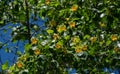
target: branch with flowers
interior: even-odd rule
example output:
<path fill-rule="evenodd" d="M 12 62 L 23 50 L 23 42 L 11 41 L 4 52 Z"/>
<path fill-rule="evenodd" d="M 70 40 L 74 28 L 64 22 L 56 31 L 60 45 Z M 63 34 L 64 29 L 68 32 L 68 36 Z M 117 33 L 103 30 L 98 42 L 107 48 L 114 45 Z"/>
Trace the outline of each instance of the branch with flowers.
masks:
<path fill-rule="evenodd" d="M 67 74 L 68 72 L 67 68 L 75 68 L 77 71 L 77 73 L 104 73 L 103 68 L 105 67 L 113 69 L 120 68 L 119 58 L 120 52 L 119 40 L 120 40 L 119 31 L 119 22 L 120 18 L 116 17 L 116 14 L 120 15 L 119 11 L 118 2 L 116 1 L 111 2 L 110 0 L 100 1 L 86 0 L 88 1 L 82 0 L 74 0 L 76 1 L 68 0 L 44 0 L 46 1 L 41 1 L 38 3 L 38 7 L 41 8 L 39 12 L 40 12 L 41 16 L 45 18 L 46 18 L 47 16 L 48 20 L 45 25 L 46 25 L 46 29 L 44 31 L 43 29 L 43 34 L 39 34 L 36 36 L 31 38 L 31 44 L 26 44 L 25 47 L 25 54 L 23 54 L 18 58 L 18 62 L 14 65 L 10 67 L 10 72 L 20 73 L 20 72 L 24 73 L 25 72 L 35 74 L 41 73 L 42 74 Z M 113 5 L 113 8 L 111 8 L 111 5 Z M 11 68 L 15 67 L 15 69 Z M 102 15 L 105 14 L 104 16 Z"/>

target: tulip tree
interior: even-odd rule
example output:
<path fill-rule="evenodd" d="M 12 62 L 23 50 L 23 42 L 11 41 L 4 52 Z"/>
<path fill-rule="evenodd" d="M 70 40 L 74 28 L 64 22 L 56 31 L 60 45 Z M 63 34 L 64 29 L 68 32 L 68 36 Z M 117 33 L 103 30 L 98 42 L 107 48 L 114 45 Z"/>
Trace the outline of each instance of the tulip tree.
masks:
<path fill-rule="evenodd" d="M 120 1 L 118 0 L 113 1 L 111 0 L 59 0 L 41 0 L 39 1 L 35 0 L 37 4 L 34 3 L 34 0 L 30 0 L 29 2 L 28 0 L 28 7 L 31 6 L 35 6 L 33 11 L 38 15 L 43 18 L 48 18 L 48 19 L 45 23 L 46 29 L 39 33 L 35 36 L 30 38 L 30 42 L 24 46 L 25 50 L 25 53 L 21 55 L 18 59 L 16 63 L 7 70 L 8 73 L 18 74 L 18 73 L 39 74 L 37 73 L 46 74 L 67 74 L 68 72 L 67 68 L 75 68 L 77 71 L 77 73 L 92 73 L 90 74 L 99 73 L 105 73 L 102 68 L 106 67 L 112 69 L 119 69 L 120 67 L 120 61 L 119 63 L 120 55 L 120 42 L 119 44 L 120 37 L 119 33 L 120 29 L 120 21 L 119 23 L 120 17 L 119 18 L 120 12 Z M 29 10 L 30 10 L 28 14 L 33 10 L 29 8 Z M 26 31 L 30 31 L 28 26 Z M 28 10 L 28 9 L 26 9 L 27 12 Z M 20 15 L 23 16 L 23 14 Z M 28 23 L 29 25 L 29 20 Z"/>

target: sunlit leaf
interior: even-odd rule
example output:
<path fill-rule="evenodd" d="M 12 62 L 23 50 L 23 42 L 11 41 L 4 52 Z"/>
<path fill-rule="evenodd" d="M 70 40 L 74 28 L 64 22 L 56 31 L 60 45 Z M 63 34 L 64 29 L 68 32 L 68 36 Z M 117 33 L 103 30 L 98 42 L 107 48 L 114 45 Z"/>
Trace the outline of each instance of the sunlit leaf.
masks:
<path fill-rule="evenodd" d="M 48 28 L 47 33 L 50 34 L 54 33 L 54 30 L 49 29 Z"/>
<path fill-rule="evenodd" d="M 31 44 L 26 44 L 24 47 L 26 51 L 29 51 L 31 48 Z"/>
<path fill-rule="evenodd" d="M 2 70 L 6 70 L 8 67 L 8 61 L 5 61 L 7 62 L 2 65 Z"/>

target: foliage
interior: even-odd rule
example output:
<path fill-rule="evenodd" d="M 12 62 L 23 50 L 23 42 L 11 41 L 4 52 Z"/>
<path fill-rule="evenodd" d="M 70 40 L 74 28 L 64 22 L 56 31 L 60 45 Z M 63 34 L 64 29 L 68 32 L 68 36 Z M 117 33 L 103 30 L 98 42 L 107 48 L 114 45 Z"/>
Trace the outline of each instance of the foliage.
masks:
<path fill-rule="evenodd" d="M 46 30 L 43 30 L 42 33 L 37 34 L 36 36 L 31 38 L 31 43 L 25 45 L 25 54 L 20 54 L 22 55 L 18 58 L 18 62 L 14 65 L 10 67 L 14 67 L 14 69 L 9 69 L 8 72 L 16 73 L 24 73 L 35 74 L 39 73 L 44 74 L 67 74 L 67 68 L 75 68 L 77 71 L 77 73 L 84 73 L 88 72 L 92 74 L 93 73 L 104 73 L 102 68 L 107 67 L 113 69 L 120 68 L 119 58 L 120 56 L 120 42 L 119 44 L 120 37 L 119 33 L 120 29 L 120 21 L 119 23 L 120 17 L 118 17 L 120 14 L 120 6 L 119 8 L 120 3 L 119 0 L 113 0 L 115 1 L 109 0 L 58 0 L 40 0 L 36 6 L 35 4 L 35 7 L 41 17 L 45 18 L 47 17 L 48 19 L 45 25 L 46 25 Z M 34 5 L 33 0 L 29 1 L 30 6 Z M 22 13 L 21 16 L 23 16 Z"/>

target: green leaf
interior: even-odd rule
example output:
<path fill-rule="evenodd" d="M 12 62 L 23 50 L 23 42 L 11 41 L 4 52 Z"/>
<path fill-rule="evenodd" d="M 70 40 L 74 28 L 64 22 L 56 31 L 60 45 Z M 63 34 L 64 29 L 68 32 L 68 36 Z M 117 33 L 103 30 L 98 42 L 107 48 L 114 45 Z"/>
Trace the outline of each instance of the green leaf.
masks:
<path fill-rule="evenodd" d="M 81 18 L 74 18 L 71 20 L 76 21 L 74 20 L 79 20 Z"/>
<path fill-rule="evenodd" d="M 62 40 L 58 42 L 57 43 L 57 44 L 62 45 L 63 45 L 63 41 Z"/>
<path fill-rule="evenodd" d="M 6 31 L 8 30 L 4 29 L 4 33 L 8 32 Z"/>
<path fill-rule="evenodd" d="M 90 37 L 90 35 L 86 35 L 85 34 L 84 39 L 89 39 Z"/>
<path fill-rule="evenodd" d="M 23 54 L 19 51 L 17 51 L 17 55 L 21 55 Z"/>
<path fill-rule="evenodd" d="M 49 30 L 48 28 L 47 33 L 50 34 L 54 33 L 54 31 L 50 29 Z"/>
<path fill-rule="evenodd" d="M 4 24 L 4 23 L 3 19 L 1 22 L 0 20 L 0 24 Z"/>
<path fill-rule="evenodd" d="M 7 48 L 5 48 L 5 52 L 9 52 L 9 49 Z"/>
<path fill-rule="evenodd" d="M 46 49 L 49 49 L 49 46 L 47 45 L 46 44 L 44 48 Z"/>
<path fill-rule="evenodd" d="M 107 46 L 111 44 L 111 41 L 109 39 L 106 43 Z"/>
<path fill-rule="evenodd" d="M 8 26 L 9 29 L 13 28 L 11 27 L 13 26 Z"/>
<path fill-rule="evenodd" d="M 6 63 L 2 65 L 2 70 L 6 70 L 8 67 L 8 61 L 6 61 Z"/>
<path fill-rule="evenodd" d="M 21 13 L 19 17 L 20 20 L 22 21 L 26 20 L 25 19 L 24 15 L 25 17 L 24 13 Z"/>
<path fill-rule="evenodd" d="M 10 66 L 9 70 L 11 71 L 14 70 L 14 66 Z"/>
<path fill-rule="evenodd" d="M 68 35 L 66 36 L 65 37 L 66 40 L 70 39 L 70 36 Z"/>
<path fill-rule="evenodd" d="M 30 47 L 31 49 L 31 44 L 26 44 L 24 47 L 26 51 L 29 51 Z"/>
<path fill-rule="evenodd" d="M 63 16 L 65 11 L 65 9 L 63 9 L 59 11 L 59 16 Z"/>
<path fill-rule="evenodd" d="M 2 47 L 2 42 L 0 42 L 0 50 Z"/>

